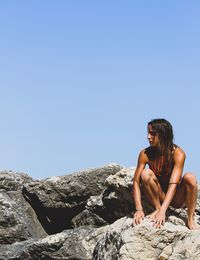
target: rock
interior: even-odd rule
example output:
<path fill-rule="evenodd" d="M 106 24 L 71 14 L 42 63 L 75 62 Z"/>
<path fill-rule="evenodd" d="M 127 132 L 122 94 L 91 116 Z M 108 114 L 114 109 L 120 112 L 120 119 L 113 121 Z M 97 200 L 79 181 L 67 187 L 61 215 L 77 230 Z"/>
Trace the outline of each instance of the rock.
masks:
<path fill-rule="evenodd" d="M 120 218 L 128 215 L 130 216 L 133 209 L 133 201 L 131 192 L 132 188 L 133 179 L 135 168 L 123 168 L 115 174 L 110 176 L 106 178 L 105 183 L 106 187 L 104 191 L 100 195 L 96 196 L 91 196 L 88 200 L 86 206 L 87 209 L 99 216 L 108 224 L 110 224 Z"/>
<path fill-rule="evenodd" d="M 109 229 L 101 237 L 98 241 L 94 250 L 93 257 L 94 260 L 99 260 L 103 259 L 110 260 L 118 259 L 123 260 L 135 259 L 139 260 L 148 259 L 168 259 L 174 251 L 180 240 L 185 242 L 190 232 L 185 226 L 178 225 L 178 226 L 171 223 L 166 223 L 164 227 L 157 229 L 153 226 L 150 220 L 146 219 L 139 225 L 135 227 L 131 227 L 132 219 L 124 217 L 116 221 L 116 222 L 109 226 Z M 185 248 L 182 252 L 182 256 L 187 256 L 186 250 Z M 180 258 L 183 259 L 192 259 L 190 258 Z M 190 251 L 190 249 L 188 246 L 187 250 Z M 198 231 L 198 235 L 200 235 L 200 231 Z"/>
<path fill-rule="evenodd" d="M 0 171 L 0 191 L 12 191 L 22 190 L 24 184 L 30 182 L 34 180 L 26 174 L 24 173 L 19 173 L 11 171 Z"/>
<path fill-rule="evenodd" d="M 1 187 L 0 196 L 0 244 L 9 244 L 18 241 L 22 241 L 33 237 L 38 238 L 44 237 L 47 235 L 37 218 L 37 217 L 34 211 L 31 207 L 26 201 L 22 195 L 22 188 L 24 184 L 32 180 L 33 179 L 22 173 L 17 173 L 10 171 L 0 171 L 0 183 Z"/>
<path fill-rule="evenodd" d="M 148 219 L 143 220 L 141 224 L 134 227 L 132 225 L 132 218 L 123 217 L 112 224 L 100 228 L 86 227 L 82 227 L 71 230 L 66 230 L 57 234 L 48 236 L 42 239 L 32 239 L 22 242 L 18 242 L 11 245 L 0 245 L 0 259 L 58 259 L 111 260 L 130 260 L 134 259 L 138 260 L 149 259 L 157 259 L 161 260 L 168 259 L 184 259 L 189 260 L 193 259 L 197 260 L 200 255 L 199 245 L 200 246 L 198 238 L 200 234 L 200 230 L 196 231 L 190 231 L 187 227 L 180 225 L 175 225 L 169 222 L 167 222 L 161 229 L 156 229 Z"/>
<path fill-rule="evenodd" d="M 200 258 L 200 243 L 199 241 L 200 231 L 198 230 L 194 231 L 189 231 L 186 237 L 182 240 L 178 241 L 176 245 L 173 249 L 172 253 L 169 258 L 169 260 L 177 260 L 186 259 L 191 260 L 189 259 L 195 260 L 199 260 Z"/>
<path fill-rule="evenodd" d="M 94 248 L 98 239 L 104 231 L 104 229 L 100 228 L 97 230 L 91 227 L 82 227 L 77 229 L 71 230 L 67 230 L 60 233 L 54 235 L 50 235 L 45 238 L 36 240 L 37 239 L 30 239 L 26 241 L 22 242 L 18 242 L 11 245 L 0 245 L 0 259 L 19 259 L 23 260 L 25 259 L 29 260 L 48 259 L 54 259 L 58 260 L 61 259 L 70 260 L 74 259 L 81 260 L 91 260 Z"/>
<path fill-rule="evenodd" d="M 0 244 L 9 244 L 18 241 L 22 241 L 31 238 L 39 238 L 44 237 L 47 235 L 39 222 L 35 213 L 32 208 L 28 205 L 23 197 L 19 192 L 12 196 L 9 194 L 4 193 L 6 192 L 1 192 L 0 195 Z"/>
<path fill-rule="evenodd" d="M 64 176 L 48 178 L 44 180 L 40 181 L 36 181 L 30 182 L 24 185 L 23 193 L 34 209 L 40 221 L 48 234 L 56 233 L 68 228 L 72 228 L 73 226 L 72 219 L 84 210 L 88 200 L 91 196 L 95 196 L 101 194 L 104 190 L 106 188 L 105 183 L 106 178 L 111 175 L 115 174 L 123 168 L 116 164 L 111 164 L 100 168 L 91 169 Z"/>
<path fill-rule="evenodd" d="M 92 226 L 99 227 L 103 226 L 107 224 L 104 220 L 93 212 L 90 211 L 86 209 L 80 213 L 72 219 L 72 223 L 74 228 L 77 228 L 81 226 Z"/>
<path fill-rule="evenodd" d="M 135 169 L 134 167 L 130 168 L 123 168 L 118 172 L 114 175 L 110 175 L 105 181 L 106 188 L 100 195 L 96 196 L 92 196 L 88 199 L 87 203 L 86 208 L 93 212 L 99 216 L 108 224 L 112 223 L 118 219 L 125 216 L 132 216 L 134 209 L 133 199 L 132 194 L 132 190 L 133 180 Z M 149 214 L 153 209 L 143 198 L 143 204 L 146 214 Z"/>
<path fill-rule="evenodd" d="M 131 214 L 134 208 L 131 192 L 134 173 L 134 168 L 124 168 L 115 164 L 79 172 L 66 176 L 54 177 L 39 181 L 35 181 L 24 174 L 4 171 L 0 173 L 0 259 L 47 259 L 108 260 L 157 259 L 162 260 L 189 259 L 200 260 L 200 243 L 198 239 L 200 235 L 200 230 L 191 231 L 186 227 L 185 220 L 187 213 L 186 209 L 175 209 L 171 207 L 168 211 L 165 225 L 157 230 L 149 219 L 145 218 L 140 225 L 133 227 Z M 198 224 L 200 213 L 200 198 L 198 194 L 196 214 Z M 146 213 L 150 213 L 152 209 L 142 197 L 142 202 Z M 52 235 L 46 235 L 48 234 L 57 233 Z"/>

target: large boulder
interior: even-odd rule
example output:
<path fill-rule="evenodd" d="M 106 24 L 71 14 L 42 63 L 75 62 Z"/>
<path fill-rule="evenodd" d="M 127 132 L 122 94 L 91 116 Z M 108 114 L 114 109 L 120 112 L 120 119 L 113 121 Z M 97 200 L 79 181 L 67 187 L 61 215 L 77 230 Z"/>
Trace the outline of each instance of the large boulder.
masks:
<path fill-rule="evenodd" d="M 10 191 L 12 192 L 22 190 L 24 184 L 30 182 L 34 180 L 31 177 L 24 173 L 18 173 L 13 171 L 9 171 L 3 170 L 5 171 L 0 171 L 0 191 L 4 191 L 8 192 Z"/>
<path fill-rule="evenodd" d="M 132 225 L 132 219 L 124 217 L 118 220 L 114 223 L 110 225 L 108 230 L 100 237 L 95 247 L 92 260 L 130 260 L 135 259 L 139 260 L 148 259 L 155 259 L 164 260 L 168 259 L 173 260 L 181 259 L 196 260 L 200 259 L 200 242 L 198 238 L 200 235 L 200 230 L 194 231 L 190 231 L 183 223 L 179 224 L 173 224 L 174 222 L 180 222 L 177 220 L 173 220 L 177 217 L 169 217 L 169 218 L 166 224 L 162 227 L 158 229 L 153 226 L 152 222 L 148 219 L 143 220 L 141 224 L 134 227 Z"/>
<path fill-rule="evenodd" d="M 73 174 L 56 177 L 47 178 L 47 179 L 39 181 L 35 181 L 24 184 L 23 193 L 25 197 L 29 202 L 34 209 L 40 221 L 45 229 L 47 233 L 51 234 L 56 233 L 68 228 L 72 228 L 74 225 L 72 219 L 86 209 L 87 200 L 92 196 L 97 196 L 101 194 L 106 188 L 105 181 L 110 175 L 114 175 L 123 168 L 122 166 L 115 164 L 111 164 L 100 168 L 91 169 L 83 171 L 78 172 Z"/>
<path fill-rule="evenodd" d="M 0 245 L 0 259 L 18 259 L 22 260 L 26 259 L 28 260 L 49 259 L 53 259 L 60 260 L 58 259 L 73 260 L 87 260 L 92 259 L 93 251 L 96 244 L 101 235 L 110 227 L 106 226 L 108 227 L 96 229 L 92 227 L 81 227 L 76 229 L 66 230 L 57 234 L 47 236 L 46 238 L 40 239 L 30 239 L 26 241 L 21 242 L 17 242 L 11 245 Z"/>
<path fill-rule="evenodd" d="M 99 216 L 104 221 L 108 224 L 112 223 L 118 219 L 125 216 L 130 216 L 133 209 L 132 187 L 133 179 L 135 168 L 123 168 L 114 175 L 109 175 L 105 181 L 105 185 L 106 187 L 100 195 L 92 196 L 87 200 L 86 209 L 92 213 Z"/>
<path fill-rule="evenodd" d="M 18 173 L 10 171 L 1 171 L 0 174 L 0 244 L 10 244 L 17 241 L 22 241 L 33 237 L 36 238 L 44 237 L 47 235 L 42 226 L 38 220 L 37 216 L 31 206 L 27 203 L 22 194 L 22 189 L 24 184 L 33 180 L 27 175 L 22 173 Z"/>
<path fill-rule="evenodd" d="M 98 228 L 90 227 L 82 227 L 70 230 L 66 230 L 60 233 L 48 236 L 42 239 L 31 239 L 21 242 L 17 242 L 11 245 L 0 245 L 0 259 L 45 259 L 88 260 L 130 260 L 134 259 L 139 260 L 147 259 L 172 260 L 182 259 L 187 260 L 198 260 L 200 257 L 200 243 L 199 239 L 200 234 L 200 230 L 194 231 L 190 231 L 181 220 L 174 216 L 170 216 L 165 225 L 158 229 L 155 228 L 149 219 L 144 219 L 141 224 L 134 227 L 132 224 L 132 218 L 124 217 L 114 222 L 113 224 Z"/>

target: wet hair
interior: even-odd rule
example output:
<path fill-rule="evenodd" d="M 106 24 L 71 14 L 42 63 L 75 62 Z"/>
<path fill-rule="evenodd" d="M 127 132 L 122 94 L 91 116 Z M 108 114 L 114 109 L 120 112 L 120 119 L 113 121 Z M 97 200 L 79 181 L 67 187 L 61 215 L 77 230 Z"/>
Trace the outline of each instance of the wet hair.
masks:
<path fill-rule="evenodd" d="M 157 151 L 155 159 L 153 163 L 153 167 L 157 174 L 160 175 L 163 173 L 167 174 L 172 170 L 173 154 L 172 154 L 174 146 L 173 139 L 174 139 L 173 130 L 171 123 L 165 119 L 154 119 L 147 123 L 149 127 L 149 124 L 152 128 L 154 134 L 159 136 L 158 137 L 158 144 Z"/>

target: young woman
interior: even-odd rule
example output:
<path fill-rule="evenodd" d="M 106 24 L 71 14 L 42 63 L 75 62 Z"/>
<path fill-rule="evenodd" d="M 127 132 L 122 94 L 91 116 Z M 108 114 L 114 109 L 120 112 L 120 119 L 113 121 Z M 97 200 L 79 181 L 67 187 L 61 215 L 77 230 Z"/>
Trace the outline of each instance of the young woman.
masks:
<path fill-rule="evenodd" d="M 173 131 L 172 126 L 166 119 L 154 119 L 148 123 L 148 139 L 150 146 L 141 151 L 138 158 L 138 164 L 135 172 L 133 184 L 133 194 L 136 210 L 133 220 L 133 224 L 135 225 L 139 224 L 144 217 L 144 213 L 141 201 L 141 191 L 144 195 L 145 199 L 156 209 L 149 217 L 153 220 L 155 227 L 161 227 L 165 222 L 165 217 L 166 211 L 170 205 L 175 208 L 179 208 L 186 206 L 188 210 L 188 216 L 187 225 L 189 229 L 195 229 L 199 227 L 194 219 L 194 215 L 197 197 L 197 182 L 195 176 L 191 173 L 186 173 L 182 178 L 183 169 L 186 155 L 182 149 L 173 143 Z M 146 164 L 150 167 L 145 168 Z"/>

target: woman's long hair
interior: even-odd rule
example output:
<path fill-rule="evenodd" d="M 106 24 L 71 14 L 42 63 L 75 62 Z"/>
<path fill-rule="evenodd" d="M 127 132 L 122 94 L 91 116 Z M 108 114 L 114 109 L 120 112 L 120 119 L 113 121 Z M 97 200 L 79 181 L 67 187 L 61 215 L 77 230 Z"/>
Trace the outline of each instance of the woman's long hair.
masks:
<path fill-rule="evenodd" d="M 155 172 L 157 175 L 161 175 L 163 173 L 167 174 L 172 170 L 173 156 L 173 150 L 174 146 L 173 139 L 174 138 L 172 125 L 166 120 L 164 119 L 153 119 L 155 120 L 151 120 L 148 124 L 148 126 L 150 125 L 151 126 L 154 133 L 158 135 L 159 142 L 158 147 L 156 150 L 156 153 L 155 158 L 152 163 L 152 167 Z"/>

